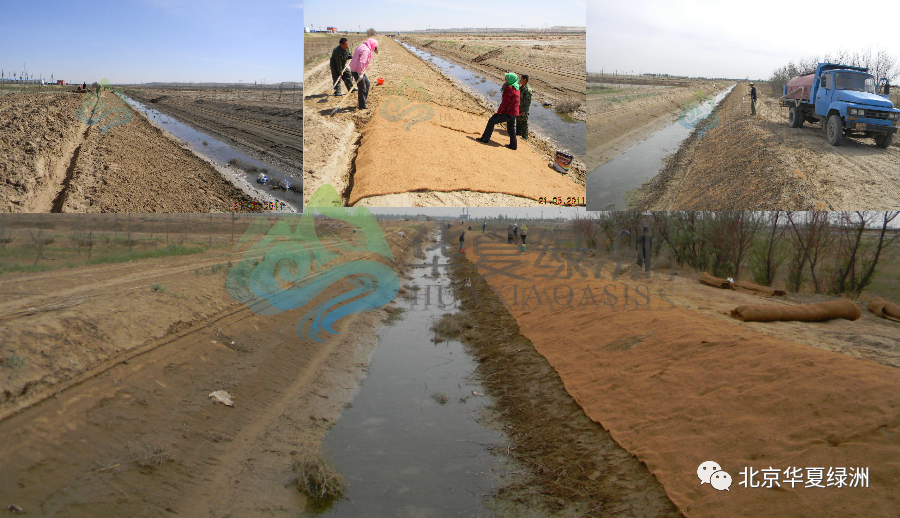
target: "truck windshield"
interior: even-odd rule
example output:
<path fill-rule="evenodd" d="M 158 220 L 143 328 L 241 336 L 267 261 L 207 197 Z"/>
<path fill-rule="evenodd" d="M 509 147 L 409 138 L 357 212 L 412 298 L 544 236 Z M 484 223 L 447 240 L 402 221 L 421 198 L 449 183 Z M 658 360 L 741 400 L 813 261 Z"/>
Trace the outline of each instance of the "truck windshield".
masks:
<path fill-rule="evenodd" d="M 837 89 L 846 90 L 853 90 L 871 93 L 875 94 L 875 82 L 874 77 L 869 75 L 856 73 L 835 73 L 835 85 Z"/>

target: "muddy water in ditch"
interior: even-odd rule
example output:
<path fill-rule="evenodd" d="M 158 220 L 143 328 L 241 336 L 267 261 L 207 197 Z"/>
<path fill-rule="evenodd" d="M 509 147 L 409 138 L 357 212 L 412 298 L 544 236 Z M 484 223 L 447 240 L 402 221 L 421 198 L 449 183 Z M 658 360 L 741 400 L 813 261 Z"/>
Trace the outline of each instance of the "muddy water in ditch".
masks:
<path fill-rule="evenodd" d="M 220 140 L 198 131 L 174 118 L 132 99 L 128 98 L 129 104 L 148 118 L 155 121 L 171 134 L 189 146 L 194 153 L 209 158 L 219 165 L 226 166 L 236 176 L 245 180 L 254 188 L 288 204 L 294 211 L 299 212 L 302 207 L 302 194 L 273 188 L 256 182 L 258 173 L 252 173 L 226 165 L 230 159 L 237 159 L 249 166 L 253 166 L 260 170 L 265 169 L 272 185 L 279 185 L 281 181 L 286 179 L 293 184 L 299 181 L 302 186 L 302 180 L 296 178 L 234 148 Z M 207 141 L 207 145 L 202 144 Z"/>
<path fill-rule="evenodd" d="M 702 103 L 695 109 L 681 114 L 677 121 L 663 128 L 645 140 L 594 170 L 587 176 L 587 210 L 620 210 L 626 208 L 626 193 L 641 186 L 644 182 L 657 174 L 660 170 L 666 157 L 677 151 L 680 145 L 691 133 L 698 122 L 706 118 L 734 87 L 734 85 L 715 96 L 712 101 Z"/>
<path fill-rule="evenodd" d="M 563 148 L 568 150 L 579 159 L 583 160 L 586 153 L 586 124 L 580 121 L 568 120 L 553 110 L 545 107 L 533 100 L 529 112 L 529 129 L 537 131 L 549 137 Z M 400 44 L 419 57 L 435 64 L 445 73 L 459 80 L 466 85 L 499 105 L 501 98 L 499 85 L 475 72 L 469 71 L 457 64 L 443 59 L 405 43 Z"/>
<path fill-rule="evenodd" d="M 367 375 L 352 403 L 325 437 L 324 444 L 333 452 L 335 465 L 349 483 L 345 499 L 336 502 L 320 515 L 331 517 L 380 517 L 423 518 L 439 516 L 470 518 L 496 516 L 489 499 L 505 462 L 487 451 L 487 446 L 508 444 L 502 434 L 485 428 L 476 421 L 490 401 L 473 377 L 475 362 L 456 340 L 436 342 L 432 324 L 444 314 L 457 311 L 446 268 L 430 266 L 436 257 L 441 265 L 449 261 L 437 250 L 427 253 L 426 266 L 414 269 L 412 287 L 418 287 L 418 297 L 403 303 L 407 309 L 400 320 L 382 331 L 372 355 Z"/>

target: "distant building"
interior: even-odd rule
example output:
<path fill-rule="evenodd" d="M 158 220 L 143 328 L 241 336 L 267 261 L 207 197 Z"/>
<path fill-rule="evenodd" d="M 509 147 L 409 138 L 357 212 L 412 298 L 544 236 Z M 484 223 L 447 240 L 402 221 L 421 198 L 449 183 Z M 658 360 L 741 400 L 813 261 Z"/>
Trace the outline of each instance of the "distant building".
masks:
<path fill-rule="evenodd" d="M 304 32 L 306 33 L 310 33 L 311 31 L 312 30 L 308 27 L 304 27 Z"/>
<path fill-rule="evenodd" d="M 67 83 L 63 80 L 57 80 L 57 84 L 60 85 L 64 85 Z"/>
<path fill-rule="evenodd" d="M 333 33 L 337 33 L 338 31 L 336 27 L 327 27 L 326 30 L 326 32 Z"/>

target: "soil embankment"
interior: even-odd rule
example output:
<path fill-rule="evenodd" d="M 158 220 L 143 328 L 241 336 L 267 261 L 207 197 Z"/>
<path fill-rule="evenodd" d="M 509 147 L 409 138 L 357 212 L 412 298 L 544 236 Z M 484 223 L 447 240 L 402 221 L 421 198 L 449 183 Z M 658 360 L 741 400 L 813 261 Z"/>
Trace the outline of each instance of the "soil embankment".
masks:
<path fill-rule="evenodd" d="M 403 36 L 401 40 L 448 60 L 464 64 L 467 69 L 478 71 L 497 83 L 502 83 L 506 72 L 529 75 L 535 101 L 557 104 L 564 99 L 575 99 L 583 103 L 585 99 L 586 38 L 585 32 L 567 34 L 475 35 L 460 34 L 409 36 Z M 583 107 L 569 114 L 574 120 L 585 121 L 585 111 Z"/>
<path fill-rule="evenodd" d="M 0 306 L 3 344 L 15 343 L 19 367 L 2 366 L 0 413 L 0 458 L 5 459 L 0 479 L 0 500 L 36 516 L 157 516 L 171 513 L 192 516 L 298 516 L 306 504 L 297 487 L 293 463 L 304 447 L 315 447 L 338 416 L 362 376 L 382 321 L 388 316 L 384 310 L 347 317 L 336 324 L 337 335 L 327 335 L 323 344 L 297 338 L 297 325 L 303 309 L 268 316 L 257 314 L 230 299 L 224 287 L 228 261 L 239 261 L 241 254 L 217 249 L 200 255 L 32 274 L 9 274 L 0 279 L 0 288 L 9 295 Z M 414 243 L 395 234 L 406 227 L 387 223 L 384 229 L 396 260 L 409 259 Z M 351 286 L 339 280 L 310 301 L 313 305 L 346 292 Z M 221 388 L 235 397 L 233 409 L 214 403 L 207 395 Z M 349 228 L 319 229 L 353 241 Z"/>
<path fill-rule="evenodd" d="M 751 115 L 747 85 L 739 84 L 720 106 L 715 127 L 708 128 L 700 139 L 697 132 L 686 140 L 659 174 L 639 189 L 633 199 L 633 208 L 645 210 L 877 210 L 897 207 L 900 203 L 900 185 L 896 181 L 897 164 L 900 160 L 900 144 L 896 141 L 887 149 L 877 148 L 872 139 L 845 137 L 842 146 L 834 147 L 829 144 L 820 125 L 807 123 L 797 130 L 787 125 L 787 111 L 778 106 L 778 98 L 767 92 L 765 87 L 758 87 L 757 117 Z"/>
<path fill-rule="evenodd" d="M 587 95 L 587 167 L 590 172 L 631 148 L 674 121 L 690 102 L 713 95 L 718 91 L 718 84 L 705 82 L 671 85 L 664 82 L 656 85 L 616 84 L 607 84 L 605 89 Z"/>
<path fill-rule="evenodd" d="M 367 109 L 359 111 L 354 93 L 333 118 L 330 113 L 342 100 L 330 93 L 331 77 L 327 62 L 307 70 L 306 129 L 305 191 L 312 194 L 319 185 L 331 184 L 343 195 L 345 203 L 392 206 L 450 205 L 508 206 L 539 205 L 538 198 L 548 196 L 584 196 L 583 178 L 568 179 L 549 168 L 551 147 L 519 140 L 519 150 L 513 151 L 498 145 L 508 143 L 504 128 L 497 127 L 490 146 L 474 141 L 495 109 L 387 37 L 381 35 L 379 50 L 367 75 L 372 83 Z M 497 181 L 497 176 L 511 172 L 520 180 L 536 187 L 527 192 Z M 375 78 L 385 78 L 385 85 L 377 86 Z M 465 156 L 465 161 L 456 164 L 455 156 Z M 553 189 L 568 193 L 552 194 Z"/>
<path fill-rule="evenodd" d="M 105 135 L 97 125 L 87 126 L 75 117 L 84 98 L 71 93 L 11 95 L 0 97 L 0 112 L 5 120 L 0 141 L 0 185 L 0 210 L 18 212 L 220 212 L 245 209 L 254 199 L 228 181 L 214 165 L 200 158 L 133 110 L 130 121 L 110 128 Z M 103 92 L 104 101 L 111 105 L 122 103 L 113 93 Z"/>
<path fill-rule="evenodd" d="M 128 95 L 154 109 L 177 118 L 198 130 L 223 139 L 237 148 L 283 171 L 291 173 L 299 178 L 302 174 L 303 144 L 302 92 L 280 92 L 275 88 L 261 94 L 260 90 L 219 92 L 214 89 L 159 89 L 128 89 Z M 296 103 L 290 100 L 296 96 Z"/>
<path fill-rule="evenodd" d="M 893 483 L 900 475 L 900 395 L 890 388 L 900 382 L 900 371 L 890 363 L 896 359 L 896 342 L 893 355 L 877 354 L 877 363 L 852 357 L 855 343 L 846 337 L 860 334 L 898 336 L 896 326 L 865 314 L 857 321 L 832 321 L 824 324 L 784 323 L 741 323 L 718 313 L 747 301 L 761 302 L 760 296 L 714 289 L 683 278 L 611 279 L 613 265 L 607 266 L 605 279 L 552 279 L 545 266 L 538 268 L 538 251 L 520 254 L 521 263 L 507 272 L 524 277 L 524 281 L 493 273 L 487 265 L 477 269 L 496 290 L 504 289 L 508 307 L 523 334 L 558 372 L 568 392 L 592 419 L 604 426 L 618 443 L 645 463 L 680 511 L 687 517 L 742 516 L 847 516 L 864 507 L 873 516 L 894 516 L 900 505 Z M 802 471 L 800 485 L 789 485 L 783 476 L 775 490 L 740 485 L 749 469 L 756 470 L 754 485 L 762 482 L 761 468 L 784 470 L 798 466 Z M 712 459 L 732 476 L 730 491 L 719 491 L 698 481 L 697 466 Z M 868 470 L 866 481 L 856 481 L 857 487 L 826 486 L 828 469 Z M 807 467 L 823 467 L 822 488 L 806 486 Z M 832 342 L 841 342 L 848 354 L 826 350 L 838 348 Z M 578 336 L 578 340 L 560 340 L 560 336 Z M 474 246 L 466 256 L 475 262 Z"/>

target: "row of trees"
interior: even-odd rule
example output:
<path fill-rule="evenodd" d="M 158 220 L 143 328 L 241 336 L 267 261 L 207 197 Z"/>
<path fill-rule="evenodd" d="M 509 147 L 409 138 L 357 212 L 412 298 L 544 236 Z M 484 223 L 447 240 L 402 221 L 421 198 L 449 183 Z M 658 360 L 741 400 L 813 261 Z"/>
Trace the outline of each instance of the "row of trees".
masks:
<path fill-rule="evenodd" d="M 867 67 L 876 78 L 886 77 L 892 83 L 900 74 L 900 63 L 896 54 L 892 54 L 883 49 L 873 51 L 870 46 L 857 51 L 841 50 L 834 54 L 828 54 L 814 56 L 802 59 L 795 64 L 793 61 L 775 70 L 769 81 L 773 94 L 781 95 L 783 88 L 793 77 L 813 73 L 818 63 L 825 62 L 861 67 Z"/>
<path fill-rule="evenodd" d="M 645 213 L 627 211 L 604 213 L 576 220 L 572 223 L 588 247 L 610 251 L 622 238 L 622 231 L 627 230 L 637 236 L 645 225 L 650 228 L 655 240 L 654 253 L 659 256 L 664 250 L 674 263 L 706 271 L 720 277 L 749 278 L 759 284 L 771 286 L 780 278 L 790 291 L 798 292 L 808 285 L 817 293 L 848 294 L 857 296 L 873 282 L 879 264 L 888 249 L 900 242 L 900 229 L 894 227 L 900 211 L 872 212 L 798 212 L 784 211 L 762 212 L 665 212 Z"/>

